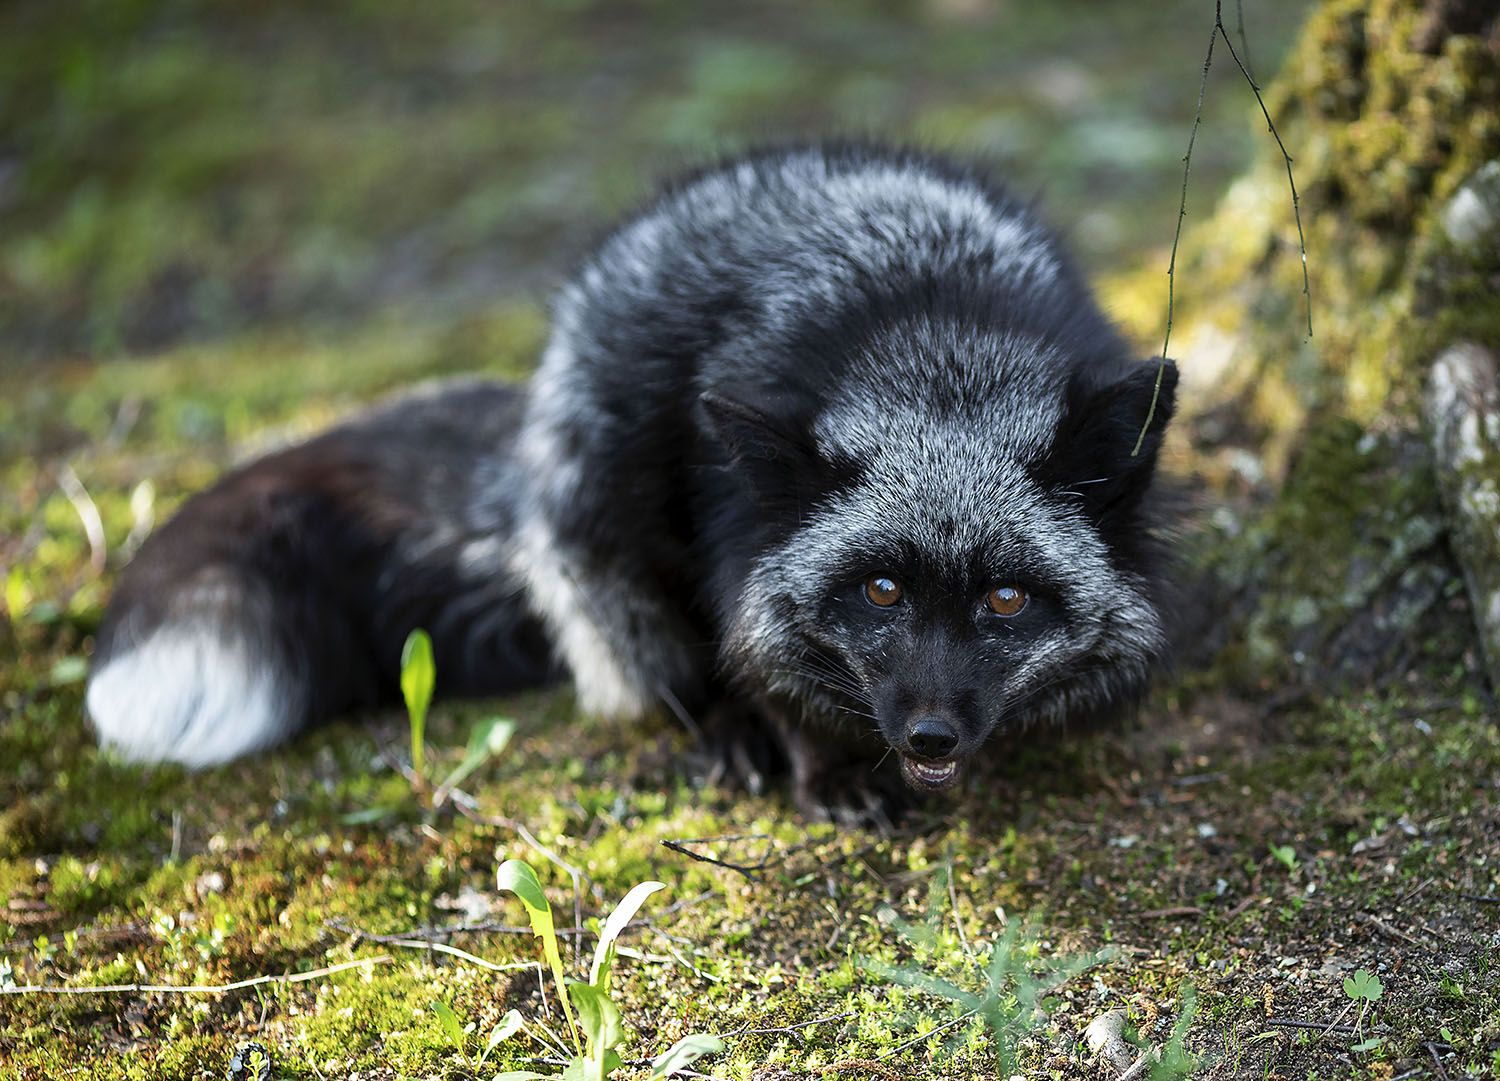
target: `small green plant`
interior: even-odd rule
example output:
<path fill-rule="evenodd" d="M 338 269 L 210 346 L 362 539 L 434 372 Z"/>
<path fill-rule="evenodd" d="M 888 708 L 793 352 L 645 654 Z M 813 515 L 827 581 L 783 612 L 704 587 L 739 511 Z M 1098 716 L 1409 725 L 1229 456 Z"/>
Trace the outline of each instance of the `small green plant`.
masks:
<path fill-rule="evenodd" d="M 616 941 L 650 895 L 666 887 L 661 882 L 649 881 L 634 886 L 604 921 L 586 982 L 566 978 L 552 910 L 534 870 L 522 860 L 507 860 L 497 871 L 498 888 L 516 895 L 525 906 L 533 933 L 540 940 L 546 966 L 550 970 L 565 1017 L 573 1055 L 560 1074 L 514 1071 L 497 1074 L 492 1081 L 603 1081 L 623 1065 L 617 1049 L 624 1041 L 623 1020 L 608 991 L 617 950 Z M 698 1034 L 685 1037 L 653 1060 L 649 1079 L 656 1081 L 683 1072 L 701 1057 L 722 1051 L 723 1044 L 717 1037 Z"/>
<path fill-rule="evenodd" d="M 265 1046 L 257 1042 L 251 1042 L 240 1046 L 230 1059 L 227 1074 L 229 1081 L 269 1081 L 272 1067 L 271 1057 Z"/>
<path fill-rule="evenodd" d="M 411 781 L 414 792 L 431 808 L 442 807 L 465 780 L 487 761 L 498 756 L 510 742 L 515 730 L 515 722 L 504 718 L 490 718 L 474 726 L 471 730 L 464 759 L 435 786 L 429 776 L 426 759 L 425 728 L 436 680 L 436 665 L 430 635 L 419 627 L 408 635 L 402 651 L 400 684 L 409 719 L 411 755 Z M 375 809 L 349 819 L 358 822 L 384 817 L 385 809 Z"/>
<path fill-rule="evenodd" d="M 1362 1035 L 1362 1025 L 1369 1007 L 1383 995 L 1383 985 L 1379 978 L 1365 969 L 1358 969 L 1353 975 L 1343 980 L 1343 991 L 1349 999 L 1360 1004 L 1360 1011 L 1355 1023 L 1355 1035 Z M 1374 1037 L 1362 1040 L 1350 1049 L 1356 1052 L 1372 1050 L 1384 1042 L 1382 1038 Z"/>
<path fill-rule="evenodd" d="M 400 685 L 408 714 L 410 727 L 412 769 L 418 779 L 425 778 L 425 728 L 428 711 L 435 685 L 435 664 L 430 636 L 425 630 L 418 628 L 411 631 L 404 643 L 401 659 Z"/>
<path fill-rule="evenodd" d="M 449 1004 L 439 1001 L 433 1003 L 433 1010 L 449 1043 L 457 1050 L 470 1070 L 476 1074 L 481 1070 L 486 1059 L 501 1043 L 515 1035 L 523 1026 L 524 1022 L 518 1010 L 510 1010 L 492 1030 L 477 1055 L 471 1054 L 470 1048 L 476 1027 L 473 1022 L 464 1024 Z"/>
<path fill-rule="evenodd" d="M 1294 848 L 1289 845 L 1270 844 L 1269 849 L 1270 855 L 1285 867 L 1288 872 L 1293 872 L 1298 869 L 1299 861 Z"/>
<path fill-rule="evenodd" d="M 1197 1011 L 1196 991 L 1192 986 L 1185 986 L 1182 991 L 1182 1011 L 1173 1027 L 1172 1033 L 1150 1070 L 1150 1081 L 1179 1081 L 1192 1076 L 1201 1065 L 1199 1057 L 1187 1051 L 1184 1042 L 1188 1030 Z"/>
<path fill-rule="evenodd" d="M 861 967 L 884 980 L 952 1003 L 957 1015 L 943 1027 L 960 1028 L 967 1018 L 989 1030 L 993 1042 L 999 1076 L 1009 1077 L 1016 1073 L 1019 1039 L 1046 1023 L 1047 1011 L 1044 995 L 1111 956 L 1108 950 L 1088 954 L 1045 957 L 1041 945 L 1023 932 L 1019 922 L 1010 922 L 990 947 L 987 957 L 976 958 L 978 971 L 969 978 L 969 986 L 962 986 L 916 965 L 893 965 L 877 959 L 864 959 Z M 893 915 L 892 921 L 900 935 L 922 952 L 935 955 L 942 946 L 940 928 L 949 872 L 945 871 L 933 878 L 925 921 L 916 925 Z M 949 1044 L 964 1038 L 961 1030 Z"/>

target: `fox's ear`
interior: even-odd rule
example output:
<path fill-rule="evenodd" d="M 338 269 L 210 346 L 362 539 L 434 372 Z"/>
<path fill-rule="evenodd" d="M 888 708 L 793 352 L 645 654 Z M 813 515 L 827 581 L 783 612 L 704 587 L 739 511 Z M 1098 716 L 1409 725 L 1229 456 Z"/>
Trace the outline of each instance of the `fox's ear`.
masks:
<path fill-rule="evenodd" d="M 1157 358 L 1138 365 L 1116 381 L 1086 389 L 1077 388 L 1070 394 L 1067 414 L 1059 429 L 1048 471 L 1059 485 L 1075 491 L 1100 514 L 1136 502 L 1150 482 L 1161 443 L 1174 410 L 1178 371 L 1172 360 Z"/>
<path fill-rule="evenodd" d="M 820 461 L 815 448 L 805 433 L 789 429 L 759 410 L 742 402 L 710 391 L 700 395 L 699 401 L 710 431 L 759 500 L 773 502 L 795 498 L 819 473 Z"/>

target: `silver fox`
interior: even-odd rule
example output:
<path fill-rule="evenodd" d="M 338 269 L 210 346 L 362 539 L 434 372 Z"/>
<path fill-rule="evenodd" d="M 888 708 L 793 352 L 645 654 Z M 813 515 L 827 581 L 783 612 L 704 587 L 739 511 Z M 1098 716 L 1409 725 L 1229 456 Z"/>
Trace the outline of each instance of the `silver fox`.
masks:
<path fill-rule="evenodd" d="M 909 790 L 948 788 L 991 735 L 1118 712 L 1137 703 L 1166 654 L 1162 524 L 1152 485 L 1158 448 L 1172 413 L 1175 367 L 1134 358 L 1051 233 L 1028 208 L 977 170 L 934 155 L 856 144 L 823 144 L 758 152 L 679 180 L 607 238 L 558 294 L 546 353 L 527 391 L 476 381 L 430 388 L 230 474 L 152 537 L 124 573 L 98 638 L 87 707 L 102 741 L 135 758 L 206 766 L 276 743 L 308 724 L 393 697 L 401 642 L 416 625 L 434 634 L 442 694 L 491 694 L 571 675 L 584 710 L 623 719 L 666 707 L 708 720 L 727 745 L 771 747 L 790 764 L 795 798 L 811 810 L 836 802 L 844 765 L 863 771 L 889 751 Z"/>

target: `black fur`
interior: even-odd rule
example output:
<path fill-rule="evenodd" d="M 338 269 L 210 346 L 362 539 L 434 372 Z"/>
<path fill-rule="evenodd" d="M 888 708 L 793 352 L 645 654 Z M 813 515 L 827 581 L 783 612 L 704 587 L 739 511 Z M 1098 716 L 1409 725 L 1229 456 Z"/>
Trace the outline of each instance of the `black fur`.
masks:
<path fill-rule="evenodd" d="M 487 693 L 541 680 L 553 669 L 544 639 L 576 680 L 585 707 L 627 716 L 665 703 L 701 715 L 766 718 L 790 751 L 799 799 L 823 802 L 831 747 L 848 743 L 857 762 L 893 748 L 909 785 L 942 788 L 992 733 L 1127 707 L 1139 697 L 1164 650 L 1152 471 L 1173 403 L 1175 368 L 1135 360 L 1052 235 L 1026 207 L 979 173 L 936 156 L 842 144 L 772 151 L 724 163 L 680 182 L 609 236 L 558 295 L 552 339 L 523 410 L 516 393 L 476 383 L 395 406 L 229 476 L 149 541 L 123 579 L 100 640 L 90 707 L 104 737 L 142 756 L 208 761 L 278 738 L 287 729 L 390 692 L 400 640 L 417 624 L 432 629 L 447 693 Z M 211 720 L 177 707 L 177 739 L 110 719 L 110 667 L 170 628 L 218 635 L 270 673 L 296 715 L 243 746 L 214 742 Z M 989 590 L 1012 583 L 1031 598 L 1014 617 L 985 608 Z M 879 609 L 863 596 L 872 575 L 900 581 L 901 602 Z M 1138 455 L 1134 451 L 1161 374 L 1160 399 Z M 234 587 L 191 599 L 205 574 Z M 196 741 L 215 751 L 195 757 L 173 749 Z"/>

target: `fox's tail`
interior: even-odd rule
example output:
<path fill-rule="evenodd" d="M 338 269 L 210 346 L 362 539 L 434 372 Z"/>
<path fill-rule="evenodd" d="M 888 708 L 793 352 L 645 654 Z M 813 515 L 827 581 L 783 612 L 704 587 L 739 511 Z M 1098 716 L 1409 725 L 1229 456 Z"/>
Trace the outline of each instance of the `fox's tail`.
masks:
<path fill-rule="evenodd" d="M 462 380 L 421 391 L 307 442 L 254 461 L 193 498 L 145 544 L 122 575 L 100 631 L 87 696 L 87 710 L 102 742 L 133 758 L 209 766 L 280 741 L 301 728 L 354 708 L 397 699 L 401 647 L 412 628 L 423 627 L 432 635 L 440 694 L 479 695 L 538 685 L 556 674 L 551 650 L 506 567 L 515 498 L 509 451 L 523 411 L 524 392 L 495 383 Z"/>

